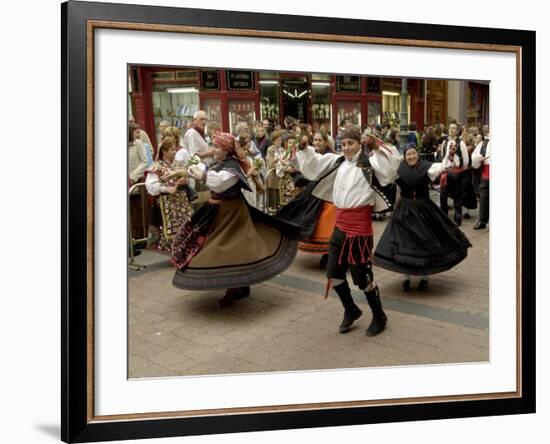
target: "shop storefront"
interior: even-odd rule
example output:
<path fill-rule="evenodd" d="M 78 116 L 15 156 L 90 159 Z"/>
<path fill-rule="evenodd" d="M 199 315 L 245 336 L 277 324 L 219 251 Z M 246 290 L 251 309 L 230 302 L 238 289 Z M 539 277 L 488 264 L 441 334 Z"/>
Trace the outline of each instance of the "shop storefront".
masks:
<path fill-rule="evenodd" d="M 181 128 L 186 128 L 194 113 L 201 108 L 206 112 L 209 120 L 219 123 L 223 131 L 234 132 L 237 122 L 247 122 L 251 127 L 255 121 L 268 119 L 272 127 L 283 124 L 284 117 L 289 116 L 297 118 L 301 123 L 310 124 L 314 130 L 324 129 L 336 135 L 341 126 L 349 122 L 362 128 L 398 119 L 401 79 L 388 79 L 360 76 L 239 70 L 179 68 L 132 66 L 130 70 L 130 111 L 135 119 L 148 133 L 158 141 L 157 126 L 163 120 Z M 423 81 L 409 79 L 409 115 L 422 129 L 424 110 Z"/>

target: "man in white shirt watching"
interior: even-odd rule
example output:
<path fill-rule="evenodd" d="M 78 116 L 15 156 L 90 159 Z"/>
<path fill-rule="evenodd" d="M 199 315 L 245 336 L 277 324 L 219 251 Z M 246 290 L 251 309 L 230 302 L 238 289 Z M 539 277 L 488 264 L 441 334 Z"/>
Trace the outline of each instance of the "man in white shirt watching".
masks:
<path fill-rule="evenodd" d="M 202 159 L 212 157 L 213 153 L 206 140 L 205 127 L 208 120 L 206 113 L 200 109 L 193 115 L 193 122 L 190 128 L 186 132 L 184 136 L 182 145 L 184 149 L 186 149 L 191 156 L 196 155 Z"/>

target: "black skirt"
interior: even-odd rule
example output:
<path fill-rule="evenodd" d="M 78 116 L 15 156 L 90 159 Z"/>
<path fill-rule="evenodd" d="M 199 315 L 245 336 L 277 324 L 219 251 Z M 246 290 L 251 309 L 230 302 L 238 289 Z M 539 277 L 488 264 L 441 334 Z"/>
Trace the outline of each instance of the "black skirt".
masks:
<path fill-rule="evenodd" d="M 416 199 L 402 198 L 398 204 L 376 247 L 374 255 L 374 265 L 395 272 L 414 275 L 427 275 L 442 272 L 450 269 L 467 257 L 467 249 L 472 246 L 464 233 L 429 199 Z"/>

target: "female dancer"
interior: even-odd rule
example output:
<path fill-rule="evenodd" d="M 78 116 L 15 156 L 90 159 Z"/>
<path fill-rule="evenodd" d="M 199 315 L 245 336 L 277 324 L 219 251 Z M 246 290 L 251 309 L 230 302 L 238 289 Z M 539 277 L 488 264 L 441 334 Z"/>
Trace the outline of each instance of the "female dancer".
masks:
<path fill-rule="evenodd" d="M 432 163 L 419 159 L 416 147 L 410 146 L 404 151 L 404 159 L 397 171 L 399 177 L 396 181 L 401 190 L 401 198 L 377 245 L 374 255 L 374 265 L 406 275 L 403 284 L 404 291 L 410 291 L 411 286 L 410 275 L 421 275 L 418 290 L 427 290 L 429 275 L 449 270 L 467 257 L 467 250 L 471 244 L 462 232 L 429 197 L 429 183 L 447 169 L 455 167 L 459 164 L 460 158 L 451 150 L 441 163 Z"/>
<path fill-rule="evenodd" d="M 209 169 L 204 166 L 190 166 L 189 173 L 211 189 L 211 199 L 194 213 L 190 221 L 182 226 L 175 238 L 172 250 L 172 261 L 178 268 L 173 279 L 173 285 L 181 289 L 196 290 L 228 289 L 220 301 L 220 306 L 225 307 L 237 299 L 248 296 L 250 292 L 250 285 L 268 280 L 284 271 L 294 260 L 297 249 L 298 228 L 273 218 L 247 204 L 240 189 L 250 190 L 246 174 L 249 164 L 245 162 L 240 162 L 236 154 L 236 140 L 231 134 L 221 133 L 213 138 L 215 164 Z"/>
<path fill-rule="evenodd" d="M 149 231 L 148 248 L 170 253 L 172 241 L 179 228 L 191 218 L 192 212 L 192 207 L 186 191 L 189 182 L 185 170 L 175 170 L 174 163 L 177 141 L 170 137 L 165 137 L 160 144 L 156 160 L 148 171 L 145 182 L 148 193 L 155 198 L 151 213 Z"/>
<path fill-rule="evenodd" d="M 336 173 L 335 170 L 321 178 L 308 184 L 301 195 L 280 210 L 277 217 L 300 226 L 300 238 L 299 249 L 305 252 L 317 254 L 322 254 L 320 262 L 320 268 L 325 268 L 328 258 L 329 243 L 336 221 L 336 210 L 332 200 L 332 187 Z M 313 144 L 316 153 L 323 155 L 335 152 L 330 148 L 328 136 L 323 132 L 315 132 L 313 140 Z"/>

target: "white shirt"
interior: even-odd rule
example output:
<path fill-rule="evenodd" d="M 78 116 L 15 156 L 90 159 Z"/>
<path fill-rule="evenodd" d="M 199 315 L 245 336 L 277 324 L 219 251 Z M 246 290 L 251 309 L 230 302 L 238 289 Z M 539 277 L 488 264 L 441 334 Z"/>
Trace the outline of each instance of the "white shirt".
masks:
<path fill-rule="evenodd" d="M 193 128 L 189 128 L 186 132 L 183 138 L 182 144 L 183 148 L 187 150 L 190 155 L 193 155 L 199 152 L 204 152 L 208 150 L 209 146 L 205 139 L 201 136 L 199 132 Z"/>
<path fill-rule="evenodd" d="M 482 164 L 485 165 L 490 165 L 490 157 L 489 159 L 490 151 L 490 142 L 487 143 L 485 157 L 481 155 L 481 149 L 484 142 L 480 142 L 473 151 L 472 156 L 472 167 L 476 169 L 480 168 Z"/>
<path fill-rule="evenodd" d="M 460 140 L 460 148 L 462 155 L 463 162 L 461 168 L 467 168 L 469 164 L 469 156 L 467 147 L 464 141 Z M 444 157 L 447 157 L 448 152 L 449 148 L 451 142 L 454 141 L 456 142 L 456 138 L 451 140 L 451 138 L 447 138 L 449 139 L 445 142 L 443 142 L 443 146 L 445 147 L 445 151 L 443 154 Z M 456 153 L 455 157 L 458 157 L 458 153 Z M 458 166 L 461 164 L 459 163 L 456 165 Z"/>
<path fill-rule="evenodd" d="M 378 194 L 374 191 L 366 179 L 362 169 L 355 166 L 360 153 L 359 151 L 351 160 L 344 160 L 337 171 L 332 192 L 332 201 L 337 208 L 355 208 L 370 205 L 375 205 Z M 315 180 L 334 167 L 336 161 L 342 155 L 331 153 L 322 155 L 318 153 L 310 146 L 305 149 L 297 152 L 297 157 L 302 174 L 309 180 Z M 396 173 L 402 158 L 398 151 L 393 147 L 387 147 L 387 151 L 384 147 L 374 151 L 369 159 L 375 174 L 381 186 L 385 186 L 393 182 L 397 177 Z"/>
<path fill-rule="evenodd" d="M 146 153 L 146 149 L 143 143 L 139 140 L 135 140 L 132 144 L 129 145 L 129 155 L 128 159 L 129 171 L 129 177 L 136 183 L 143 175 L 149 164 Z"/>

